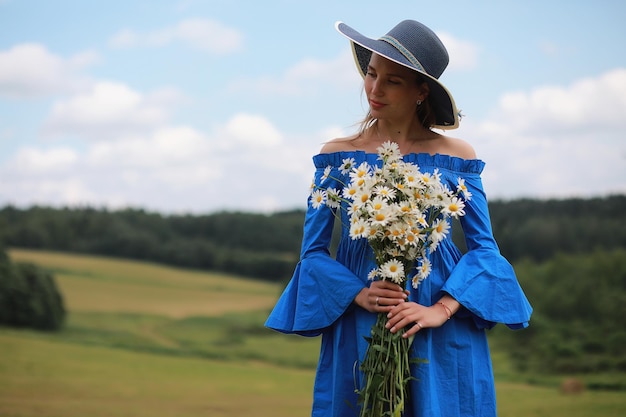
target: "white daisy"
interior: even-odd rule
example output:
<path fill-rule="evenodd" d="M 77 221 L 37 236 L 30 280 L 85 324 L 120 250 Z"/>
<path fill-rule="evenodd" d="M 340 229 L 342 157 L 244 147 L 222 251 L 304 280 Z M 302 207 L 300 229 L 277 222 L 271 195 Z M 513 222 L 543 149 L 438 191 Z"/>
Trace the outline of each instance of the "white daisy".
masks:
<path fill-rule="evenodd" d="M 370 216 L 372 225 L 379 225 L 383 226 L 389 224 L 395 217 L 395 216 L 391 207 L 387 205 L 383 205 L 380 209 L 376 210 L 370 210 Z"/>
<path fill-rule="evenodd" d="M 342 164 L 339 168 L 341 173 L 344 175 L 348 174 L 352 169 L 354 166 L 355 162 L 354 158 L 345 158 L 347 159 L 343 159 Z"/>
<path fill-rule="evenodd" d="M 324 170 L 324 172 L 320 180 L 322 183 L 326 181 L 329 177 L 332 170 L 332 166 L 328 165 Z"/>
<path fill-rule="evenodd" d="M 367 224 L 363 219 L 359 219 L 352 223 L 350 230 L 350 237 L 354 240 L 367 237 L 369 233 L 369 229 Z"/>
<path fill-rule="evenodd" d="M 417 269 L 417 273 L 413 276 L 412 281 L 413 288 L 417 288 L 420 283 L 426 278 L 430 275 L 432 268 L 431 262 L 425 256 L 421 260 L 420 264 Z"/>
<path fill-rule="evenodd" d="M 407 226 L 402 223 L 393 223 L 389 228 L 390 236 L 393 240 L 397 240 L 402 239 L 405 237 L 406 233 L 406 227 Z"/>
<path fill-rule="evenodd" d="M 379 159 L 389 162 L 401 159 L 401 155 L 399 147 L 397 143 L 389 141 L 385 141 L 381 146 L 377 148 L 377 152 L 379 156 Z"/>
<path fill-rule="evenodd" d="M 383 264 L 380 268 L 382 277 L 387 278 L 391 280 L 396 283 L 401 284 L 403 281 L 405 276 L 404 273 L 404 267 L 402 263 L 396 259 L 392 259 Z"/>
<path fill-rule="evenodd" d="M 353 184 L 350 184 L 350 185 L 344 188 L 343 189 L 342 193 L 344 198 L 352 200 L 354 200 L 360 188 Z"/>
<path fill-rule="evenodd" d="M 403 215 L 409 215 L 413 213 L 414 211 L 414 207 L 412 202 L 408 200 L 405 200 L 400 202 L 395 206 L 400 214 Z"/>
<path fill-rule="evenodd" d="M 471 199 L 472 195 L 465 184 L 465 180 L 464 179 L 459 177 L 458 180 L 457 186 L 457 190 L 463 194 L 465 200 L 468 201 Z"/>
<path fill-rule="evenodd" d="M 363 205 L 369 202 L 371 197 L 371 196 L 368 190 L 359 190 L 355 196 L 354 199 L 355 204 Z"/>
<path fill-rule="evenodd" d="M 325 204 L 326 200 L 326 191 L 321 189 L 317 189 L 311 193 L 310 199 L 312 207 L 315 209 L 318 209 Z"/>
<path fill-rule="evenodd" d="M 448 214 L 453 217 L 457 217 L 465 215 L 464 207 L 465 207 L 463 200 L 457 197 L 452 197 L 446 204 L 443 208 L 441 212 Z"/>
<path fill-rule="evenodd" d="M 379 239 L 384 236 L 381 228 L 376 226 L 377 225 L 374 225 L 369 228 L 368 240 L 374 240 Z"/>
<path fill-rule="evenodd" d="M 421 239 L 419 234 L 416 234 L 411 231 L 407 231 L 405 235 L 405 239 L 408 245 L 412 246 L 416 246 L 420 243 Z"/>
<path fill-rule="evenodd" d="M 351 172 L 350 173 L 350 177 L 352 182 L 356 182 L 359 179 L 365 179 L 371 176 L 371 168 L 367 162 L 363 162 L 357 167 L 353 168 Z"/>
<path fill-rule="evenodd" d="M 417 166 L 413 165 L 407 165 L 403 172 L 403 176 L 407 186 L 410 187 L 418 187 L 420 184 L 420 172 Z"/>
<path fill-rule="evenodd" d="M 374 212 L 387 208 L 388 206 L 387 202 L 380 196 L 374 196 L 371 200 L 371 201 L 368 205 L 370 211 Z"/>
<path fill-rule="evenodd" d="M 374 189 L 374 193 L 388 200 L 394 199 L 396 194 L 396 190 L 392 189 L 385 185 L 376 185 Z"/>
<path fill-rule="evenodd" d="M 328 188 L 326 191 L 326 199 L 327 197 L 326 205 L 331 208 L 339 208 L 341 204 L 341 200 L 338 189 L 333 188 Z"/>
<path fill-rule="evenodd" d="M 361 209 L 360 205 L 354 204 L 349 204 L 347 210 L 347 215 L 351 217 L 353 219 L 357 219 Z"/>
<path fill-rule="evenodd" d="M 368 280 L 372 280 L 371 281 L 375 280 L 378 275 L 379 275 L 379 271 L 378 268 L 375 268 L 370 271 L 368 275 Z"/>
<path fill-rule="evenodd" d="M 429 240 L 435 245 L 434 248 L 431 244 L 431 250 L 433 250 L 437 247 L 435 246 L 444 239 L 448 233 L 450 228 L 450 224 L 445 220 L 437 219 L 433 225 L 433 228 L 429 237 Z"/>

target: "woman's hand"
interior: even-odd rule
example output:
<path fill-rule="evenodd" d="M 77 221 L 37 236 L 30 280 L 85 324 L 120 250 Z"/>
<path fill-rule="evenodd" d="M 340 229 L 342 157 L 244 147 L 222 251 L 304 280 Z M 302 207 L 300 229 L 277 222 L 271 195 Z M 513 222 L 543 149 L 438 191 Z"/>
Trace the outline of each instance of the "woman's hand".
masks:
<path fill-rule="evenodd" d="M 402 290 L 402 288 L 398 285 L 388 281 L 373 281 L 370 287 L 363 288 L 355 298 L 355 303 L 368 311 L 377 313 L 388 312 L 395 306 L 405 302 L 408 296 L 407 292 Z"/>
<path fill-rule="evenodd" d="M 440 327 L 450 318 L 450 314 L 458 310 L 460 306 L 458 302 L 451 297 L 446 296 L 437 303 L 429 307 L 412 302 L 408 302 L 397 305 L 390 309 L 388 315 L 388 321 L 385 327 L 393 333 L 399 331 L 405 327 L 412 325 L 412 327 L 406 330 L 402 336 L 406 338 L 412 336 L 423 328 L 434 327 Z"/>

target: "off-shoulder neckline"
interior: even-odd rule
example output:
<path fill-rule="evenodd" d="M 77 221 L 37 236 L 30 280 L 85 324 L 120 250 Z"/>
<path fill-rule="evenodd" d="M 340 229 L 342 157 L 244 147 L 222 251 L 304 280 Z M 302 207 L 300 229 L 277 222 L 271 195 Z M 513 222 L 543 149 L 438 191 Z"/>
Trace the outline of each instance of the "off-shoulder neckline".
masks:
<path fill-rule="evenodd" d="M 402 156 L 402 159 L 407 162 L 416 163 L 421 166 L 428 166 L 455 171 L 480 174 L 484 168 L 485 164 L 481 159 L 463 159 L 461 157 L 437 153 L 432 155 L 428 153 L 409 153 Z M 377 163 L 379 154 L 358 150 L 352 151 L 341 151 L 325 153 L 320 153 L 314 156 L 313 159 L 317 166 L 327 165 L 340 166 L 344 159 L 353 157 L 358 161 L 366 161 L 372 164 Z"/>
<path fill-rule="evenodd" d="M 445 157 L 463 160 L 464 161 L 482 161 L 478 158 L 474 158 L 468 159 L 453 155 L 437 153 L 433 154 L 428 153 L 424 152 L 411 152 L 401 156 L 405 159 L 412 156 L 437 157 Z M 373 156 L 378 157 L 377 153 L 361 150 L 352 150 L 348 151 L 339 151 L 319 153 L 314 156 L 319 156 L 339 154 L 359 154 L 368 156 Z"/>

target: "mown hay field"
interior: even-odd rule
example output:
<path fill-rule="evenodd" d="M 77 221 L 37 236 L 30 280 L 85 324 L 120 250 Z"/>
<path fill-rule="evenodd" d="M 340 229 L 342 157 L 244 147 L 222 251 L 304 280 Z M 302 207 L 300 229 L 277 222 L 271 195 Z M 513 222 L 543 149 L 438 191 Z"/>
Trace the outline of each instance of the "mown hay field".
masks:
<path fill-rule="evenodd" d="M 67 323 L 62 332 L 50 333 L 0 328 L 0 417 L 40 417 L 129 416 L 138 417 L 305 416 L 310 415 L 311 394 L 319 340 L 277 334 L 263 328 L 263 322 L 281 290 L 277 285 L 203 272 L 183 270 L 153 264 L 105 258 L 23 250 L 10 250 L 12 260 L 33 262 L 54 272 L 69 311 Z M 529 385 L 516 380 L 503 352 L 494 353 L 500 417 L 532 416 L 573 417 L 626 415 L 626 397 L 620 392 L 587 391 L 577 395 L 562 395 L 556 386 Z"/>

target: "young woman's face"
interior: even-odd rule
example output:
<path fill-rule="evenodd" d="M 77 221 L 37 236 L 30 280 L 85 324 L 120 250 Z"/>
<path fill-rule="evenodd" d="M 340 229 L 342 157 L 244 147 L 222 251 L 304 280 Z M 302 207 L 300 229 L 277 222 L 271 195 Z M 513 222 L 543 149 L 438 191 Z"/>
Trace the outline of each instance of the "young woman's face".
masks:
<path fill-rule="evenodd" d="M 368 71 L 365 77 L 365 90 L 368 100 L 372 117 L 379 119 L 398 119 L 415 117 L 417 101 L 425 99 L 428 93 L 428 88 L 426 84 L 418 85 L 416 73 L 410 69 L 373 53 L 369 64 Z"/>

